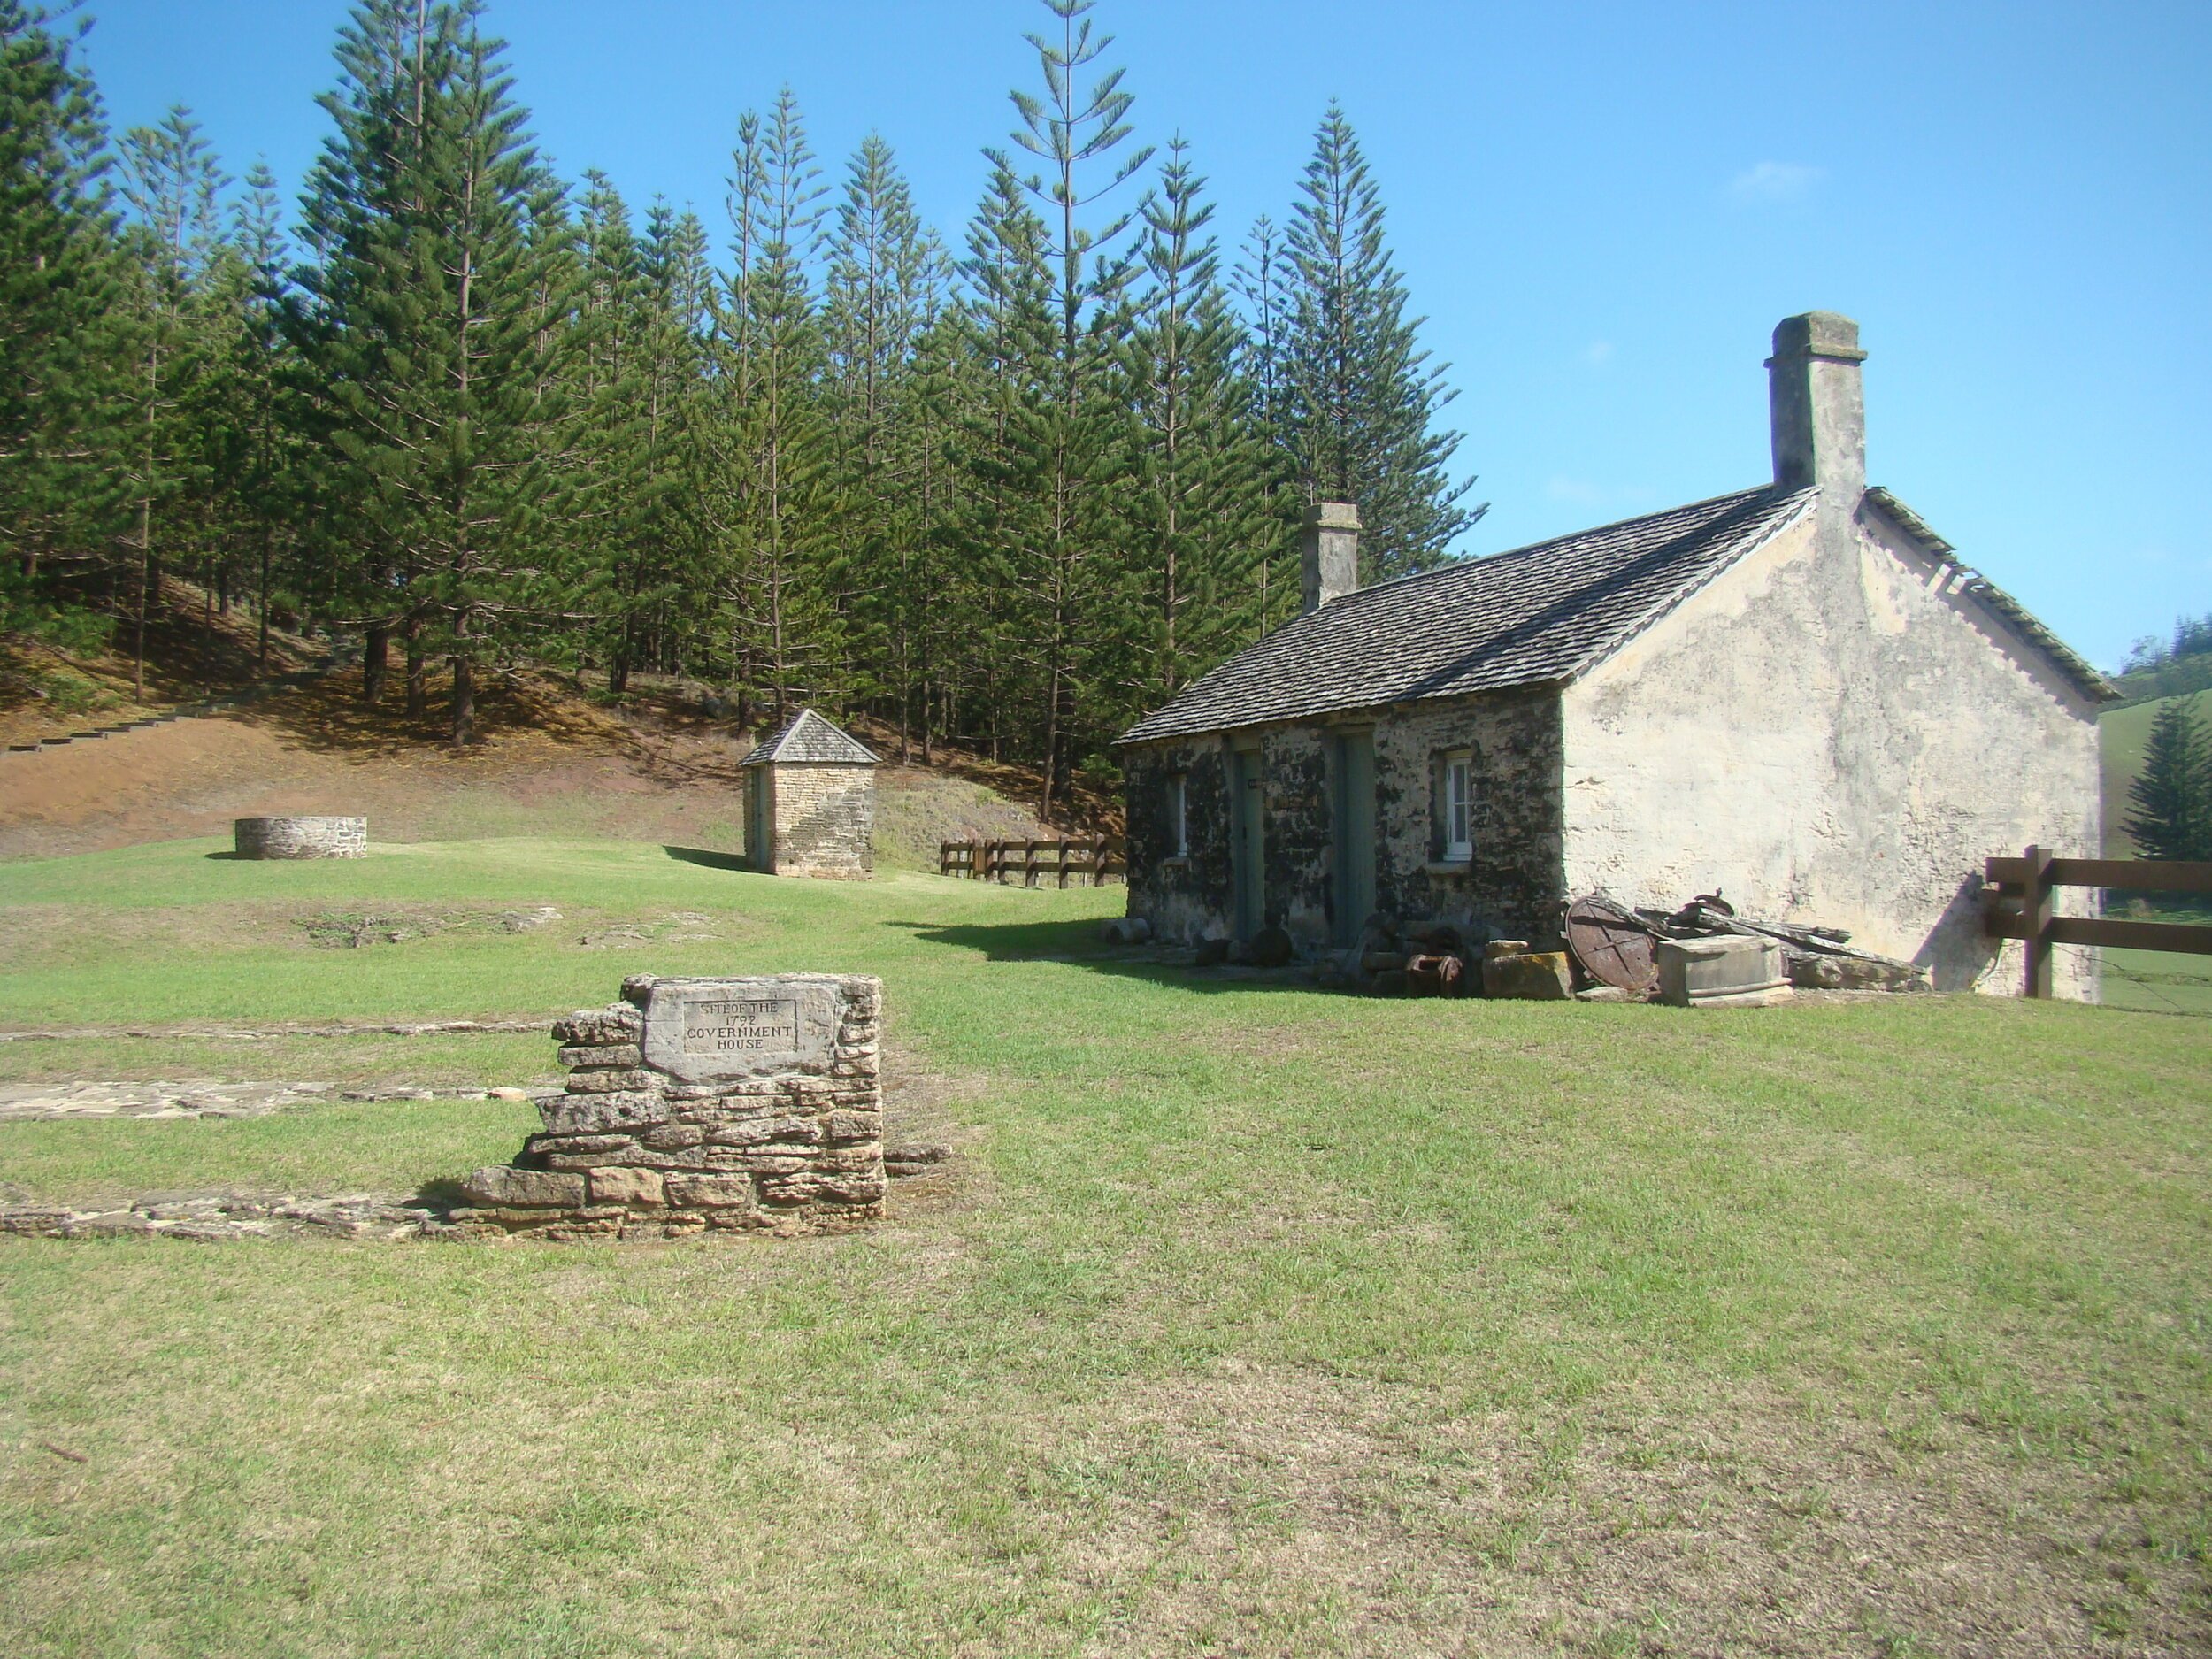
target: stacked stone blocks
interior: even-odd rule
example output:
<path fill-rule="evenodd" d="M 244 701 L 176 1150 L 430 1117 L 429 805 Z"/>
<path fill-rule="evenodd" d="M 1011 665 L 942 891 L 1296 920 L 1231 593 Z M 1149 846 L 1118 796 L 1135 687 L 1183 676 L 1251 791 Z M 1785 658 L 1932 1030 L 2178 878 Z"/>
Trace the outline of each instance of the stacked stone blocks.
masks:
<path fill-rule="evenodd" d="M 885 1191 L 879 1061 L 880 985 L 873 977 L 802 974 L 742 979 L 629 979 L 618 1003 L 568 1016 L 552 1027 L 569 1074 L 564 1092 L 538 1098 L 543 1132 L 530 1137 L 515 1164 L 477 1171 L 453 1219 L 470 1226 L 547 1237 L 677 1236 L 710 1230 L 799 1233 L 841 1231 L 880 1217 Z"/>

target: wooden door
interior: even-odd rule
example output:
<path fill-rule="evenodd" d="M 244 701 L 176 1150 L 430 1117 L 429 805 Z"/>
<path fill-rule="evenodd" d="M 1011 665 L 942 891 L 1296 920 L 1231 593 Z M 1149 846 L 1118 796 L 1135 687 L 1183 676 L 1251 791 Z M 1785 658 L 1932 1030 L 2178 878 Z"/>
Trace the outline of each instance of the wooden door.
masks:
<path fill-rule="evenodd" d="M 1234 905 L 1233 927 L 1238 940 L 1249 940 L 1264 926 L 1264 773 L 1259 750 L 1236 750 L 1232 757 L 1233 869 Z"/>
<path fill-rule="evenodd" d="M 1375 910 L 1377 890 L 1375 757 L 1373 733 L 1367 731 L 1340 734 L 1333 745 L 1332 833 L 1334 864 L 1332 899 L 1333 933 L 1337 943 L 1347 948 L 1358 943 L 1364 921 Z"/>

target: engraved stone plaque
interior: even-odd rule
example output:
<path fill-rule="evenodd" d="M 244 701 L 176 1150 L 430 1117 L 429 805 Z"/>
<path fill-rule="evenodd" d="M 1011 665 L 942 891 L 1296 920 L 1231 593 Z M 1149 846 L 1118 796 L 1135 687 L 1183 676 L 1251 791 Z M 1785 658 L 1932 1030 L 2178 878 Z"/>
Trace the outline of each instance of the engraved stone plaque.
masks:
<path fill-rule="evenodd" d="M 642 1050 L 647 1067 L 686 1081 L 702 1083 L 788 1071 L 826 1071 L 831 1063 L 839 1022 L 839 987 L 833 979 L 786 976 L 749 979 L 661 979 L 653 986 L 645 1010 Z"/>

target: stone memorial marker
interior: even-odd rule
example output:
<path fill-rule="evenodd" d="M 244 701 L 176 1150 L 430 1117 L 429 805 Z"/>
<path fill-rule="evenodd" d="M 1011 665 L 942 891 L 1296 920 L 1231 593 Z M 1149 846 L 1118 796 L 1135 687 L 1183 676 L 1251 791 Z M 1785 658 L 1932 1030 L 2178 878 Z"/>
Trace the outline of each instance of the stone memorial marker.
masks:
<path fill-rule="evenodd" d="M 552 1028 L 569 1075 L 564 1093 L 538 1098 L 543 1132 L 530 1137 L 514 1164 L 478 1170 L 465 1186 L 469 1204 L 452 1217 L 469 1228 L 560 1239 L 595 1235 L 676 1237 L 709 1229 L 800 1233 L 841 1230 L 880 1217 L 885 1187 L 879 1064 L 880 983 L 872 977 L 796 974 L 740 979 L 634 977 L 623 984 L 623 1002 L 567 1017 Z"/>

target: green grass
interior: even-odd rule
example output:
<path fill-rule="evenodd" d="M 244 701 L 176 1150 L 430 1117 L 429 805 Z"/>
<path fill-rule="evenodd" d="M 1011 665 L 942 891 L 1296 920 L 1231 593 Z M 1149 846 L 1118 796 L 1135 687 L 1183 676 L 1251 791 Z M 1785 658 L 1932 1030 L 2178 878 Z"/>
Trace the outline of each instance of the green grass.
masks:
<path fill-rule="evenodd" d="M 242 864 L 185 842 L 0 868 L 0 1002 L 12 1025 L 551 1014 L 609 998 L 623 973 L 823 968 L 882 974 L 893 1056 L 916 1081 L 891 1103 L 961 1148 L 944 1178 L 896 1190 L 883 1228 L 844 1240 L 609 1247 L 0 1240 L 0 1634 L 17 1654 L 910 1654 L 2175 1651 L 2211 1641 L 2212 1025 L 2108 1010 L 1924 997 L 1755 1011 L 1360 1000 L 1108 963 L 1090 941 L 1120 891 L 1027 894 L 902 874 L 862 886 L 773 880 L 626 845 L 508 841 L 396 848 L 357 864 Z M 511 1154 L 531 1114 L 499 1102 L 328 1106 L 250 1121 L 0 1125 L 0 1179 L 55 1199 L 157 1187 L 404 1191 Z M 256 1058 L 331 1074 L 542 1076 L 551 1044 L 488 1037 L 13 1045 L 0 1075 L 257 1075 Z M 564 924 L 519 936 L 455 931 L 366 950 L 318 950 L 296 921 L 334 908 L 491 910 L 548 903 Z M 657 936 L 634 948 L 578 943 L 626 918 Z"/>

